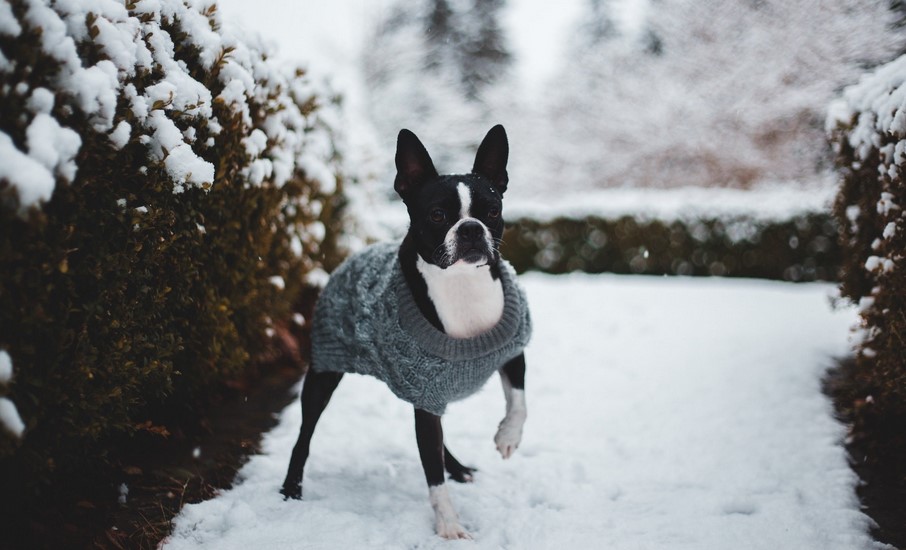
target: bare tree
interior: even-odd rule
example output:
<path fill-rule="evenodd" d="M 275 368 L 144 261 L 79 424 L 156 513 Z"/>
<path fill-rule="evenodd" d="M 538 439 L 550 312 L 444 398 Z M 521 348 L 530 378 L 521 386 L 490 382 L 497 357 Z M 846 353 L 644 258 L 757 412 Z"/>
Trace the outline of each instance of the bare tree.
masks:
<path fill-rule="evenodd" d="M 549 123 L 559 137 L 559 147 L 549 148 L 547 169 L 576 187 L 709 185 L 747 187 L 760 182 L 815 181 L 828 164 L 823 128 L 824 109 L 840 86 L 856 80 L 865 67 L 889 59 L 903 43 L 904 31 L 894 25 L 896 18 L 884 3 L 850 0 L 828 0 L 820 3 L 773 0 L 656 0 L 650 4 L 645 23 L 635 33 L 603 32 L 607 3 L 592 0 L 562 73 L 552 85 L 551 100 L 547 107 Z"/>
<path fill-rule="evenodd" d="M 440 144 L 435 160 L 441 165 L 458 165 L 474 147 L 474 136 L 486 130 L 491 109 L 486 94 L 506 76 L 512 59 L 499 20 L 504 0 L 412 0 L 398 3 L 390 15 L 379 27 L 366 47 L 364 69 L 368 85 L 371 114 L 380 134 L 392 137 L 401 126 L 421 131 Z"/>

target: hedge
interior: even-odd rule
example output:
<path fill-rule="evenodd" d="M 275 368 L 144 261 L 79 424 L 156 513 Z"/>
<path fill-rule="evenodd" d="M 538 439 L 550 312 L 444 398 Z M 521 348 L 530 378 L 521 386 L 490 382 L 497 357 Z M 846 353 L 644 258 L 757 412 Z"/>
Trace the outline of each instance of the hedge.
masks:
<path fill-rule="evenodd" d="M 171 0 L 100 0 L 88 3 L 12 0 L 0 3 L 0 347 L 10 360 L 12 377 L 0 392 L 26 426 L 21 438 L 0 425 L 0 485 L 8 496 L 49 494 L 116 460 L 115 443 L 137 433 L 160 437 L 198 419 L 207 404 L 238 379 L 252 376 L 279 323 L 286 321 L 308 278 L 337 263 L 336 235 L 344 175 L 336 118 L 339 101 L 300 70 L 288 73 L 270 60 L 262 46 L 223 28 L 214 3 Z"/>
<path fill-rule="evenodd" d="M 829 213 L 798 214 L 787 221 L 760 220 L 739 216 L 667 221 L 626 216 L 614 218 L 591 216 L 578 218 L 562 217 L 542 221 L 526 218 L 509 221 L 502 248 L 503 254 L 519 272 L 535 270 L 551 273 L 578 271 L 593 273 L 609 272 L 631 274 L 751 277 L 795 281 L 836 280 L 840 253 L 836 240 L 837 225 Z"/>
<path fill-rule="evenodd" d="M 906 94 L 906 55 L 865 75 L 859 83 L 846 89 L 841 99 L 833 105 L 828 118 L 828 128 L 842 182 L 835 206 L 835 215 L 839 222 L 843 252 L 842 294 L 860 306 L 860 339 L 857 345 L 856 382 L 862 390 L 860 395 L 853 396 L 857 424 L 862 428 L 871 427 L 879 438 L 896 437 L 906 449 L 903 427 L 906 423 L 906 294 L 906 223 L 903 208 L 906 204 L 906 106 L 903 99 Z"/>

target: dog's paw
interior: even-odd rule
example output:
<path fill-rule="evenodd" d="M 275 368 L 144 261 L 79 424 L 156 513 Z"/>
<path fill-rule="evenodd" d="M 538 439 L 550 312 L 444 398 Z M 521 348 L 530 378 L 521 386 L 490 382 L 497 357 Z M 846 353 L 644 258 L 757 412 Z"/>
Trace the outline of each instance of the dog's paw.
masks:
<path fill-rule="evenodd" d="M 448 540 L 472 540 L 471 535 L 459 524 L 458 520 L 448 521 L 450 520 L 442 520 L 438 515 L 436 527 L 437 534 L 441 537 Z"/>
<path fill-rule="evenodd" d="M 436 532 L 441 537 L 449 540 L 466 539 L 468 540 L 472 538 L 466 530 L 460 525 L 459 520 L 451 501 L 446 486 L 442 485 L 430 487 L 429 492 L 430 501 L 435 513 Z"/>
<path fill-rule="evenodd" d="M 469 467 L 461 465 L 457 465 L 455 466 L 448 466 L 447 469 L 451 479 L 460 483 L 470 483 L 474 481 L 474 475 L 478 468 Z"/>
<path fill-rule="evenodd" d="M 523 427 L 525 420 L 525 415 L 507 415 L 501 422 L 494 439 L 497 449 L 505 460 L 510 458 L 518 447 L 521 441 Z"/>
<path fill-rule="evenodd" d="M 280 489 L 280 493 L 284 496 L 284 500 L 292 499 L 295 500 L 301 500 L 302 496 L 302 489 L 301 484 L 288 484 L 290 485 L 285 485 Z"/>

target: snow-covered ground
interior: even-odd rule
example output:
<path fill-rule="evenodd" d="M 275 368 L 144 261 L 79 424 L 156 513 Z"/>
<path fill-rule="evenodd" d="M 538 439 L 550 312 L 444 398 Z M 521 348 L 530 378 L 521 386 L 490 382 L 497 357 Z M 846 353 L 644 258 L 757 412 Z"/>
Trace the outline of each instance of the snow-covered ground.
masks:
<path fill-rule="evenodd" d="M 211 500 L 187 506 L 177 518 L 167 549 L 395 548 L 742 549 L 852 549 L 873 547 L 853 489 L 857 481 L 848 466 L 843 447 L 844 428 L 832 418 L 832 404 L 821 394 L 820 381 L 825 369 L 849 350 L 848 337 L 856 316 L 853 310 L 832 311 L 828 298 L 834 287 L 740 280 L 532 274 L 522 278 L 533 309 L 536 335 L 528 351 L 527 396 L 529 415 L 521 448 L 509 462 L 498 457 L 492 439 L 505 408 L 498 380 L 492 380 L 479 394 L 448 407 L 444 433 L 454 455 L 480 469 L 473 485 L 450 484 L 453 501 L 475 541 L 450 543 L 437 538 L 415 442 L 411 409 L 373 379 L 348 375 L 339 387 L 315 434 L 301 502 L 284 502 L 278 493 L 301 420 L 298 402 L 286 408 L 277 427 L 264 437 L 262 454 L 254 456 L 240 472 L 236 487 Z"/>
<path fill-rule="evenodd" d="M 521 449 L 511 461 L 500 460 L 492 440 L 505 407 L 496 379 L 476 396 L 449 406 L 444 432 L 454 454 L 480 469 L 473 485 L 450 484 L 452 498 L 474 542 L 447 542 L 437 538 L 415 441 L 411 408 L 373 379 L 349 376 L 341 384 L 315 434 L 301 502 L 284 502 L 278 492 L 301 421 L 298 403 L 290 404 L 256 456 L 241 470 L 236 486 L 213 500 L 185 507 L 165 548 L 243 549 L 250 548 L 529 548 L 850 549 L 872 547 L 841 441 L 845 435 L 819 385 L 824 371 L 849 350 L 848 335 L 856 316 L 852 310 L 832 311 L 827 298 L 832 286 L 707 279 L 529 275 L 524 278 L 535 317 L 535 340 L 527 352 L 529 417 Z M 361 111 L 365 90 L 356 63 L 368 26 L 388 8 L 390 1 L 298 2 L 270 2 L 267 9 L 237 0 L 223 0 L 222 13 L 279 45 L 279 56 L 290 62 L 298 55 L 318 72 L 329 72 L 347 97 L 355 124 L 350 150 L 365 157 L 362 135 L 369 133 Z M 589 214 L 685 217 L 729 213 L 772 219 L 825 208 L 832 191 L 770 189 L 755 195 L 731 190 L 622 190 L 562 197 L 520 195 L 520 178 L 514 178 L 507 215 Z M 552 75 L 577 10 L 556 10 L 557 18 L 539 16 L 548 8 L 542 0 L 520 0 L 503 18 L 512 35 L 518 75 L 530 93 Z M 405 211 L 373 196 L 357 199 L 358 223 L 405 228 Z M 393 136 L 378 136 L 374 156 L 391 160 Z M 522 133 L 512 133 L 514 165 L 524 147 Z M 421 135 L 431 152 L 438 136 Z M 445 171 L 461 171 L 468 166 L 438 167 Z M 392 177 L 377 178 L 390 188 Z"/>

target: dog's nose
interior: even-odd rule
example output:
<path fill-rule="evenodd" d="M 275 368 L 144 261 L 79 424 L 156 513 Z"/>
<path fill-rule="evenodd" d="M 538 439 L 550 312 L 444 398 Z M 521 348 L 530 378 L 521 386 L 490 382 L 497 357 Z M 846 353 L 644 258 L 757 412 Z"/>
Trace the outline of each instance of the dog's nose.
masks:
<path fill-rule="evenodd" d="M 484 226 L 480 223 L 476 221 L 465 221 L 457 230 L 457 234 L 461 239 L 472 242 L 478 241 L 484 237 Z"/>

